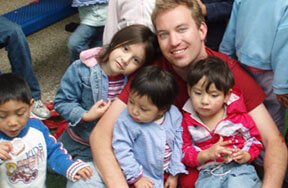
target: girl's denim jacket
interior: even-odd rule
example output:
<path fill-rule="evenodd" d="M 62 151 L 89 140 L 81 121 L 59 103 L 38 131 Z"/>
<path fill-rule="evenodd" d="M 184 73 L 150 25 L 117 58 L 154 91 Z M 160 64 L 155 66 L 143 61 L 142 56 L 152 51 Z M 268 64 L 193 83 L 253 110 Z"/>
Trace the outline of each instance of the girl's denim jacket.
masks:
<path fill-rule="evenodd" d="M 56 95 L 55 100 L 55 107 L 56 111 L 62 115 L 69 123 L 70 128 L 79 136 L 85 141 L 89 141 L 89 136 L 96 124 L 98 120 L 91 122 L 86 122 L 82 121 L 83 114 L 87 112 L 95 103 L 101 99 L 107 102 L 108 98 L 108 88 L 109 82 L 108 77 L 101 67 L 98 63 L 91 67 L 89 67 L 80 60 L 76 60 L 73 64 L 71 64 L 65 73 L 61 81 L 60 87 Z M 124 85 L 127 81 L 127 77 L 125 79 Z"/>
<path fill-rule="evenodd" d="M 127 108 L 122 113 L 118 119 L 114 129 L 113 142 L 113 146 L 116 157 L 127 179 L 128 183 L 134 183 L 133 180 L 138 179 L 140 175 L 151 177 L 155 183 L 155 187 L 160 188 L 164 187 L 164 172 L 163 168 L 164 163 L 165 145 L 168 144 L 172 151 L 171 159 L 168 168 L 168 172 L 174 176 L 180 173 L 187 173 L 185 167 L 181 161 L 182 159 L 182 143 L 183 145 L 182 136 L 182 116 L 177 107 L 171 106 L 170 110 L 165 114 L 163 123 L 160 125 L 154 122 L 146 123 L 138 123 L 134 121 L 129 114 Z"/>
<path fill-rule="evenodd" d="M 96 4 L 108 4 L 108 0 L 73 0 L 72 7 L 77 7 L 88 6 Z"/>

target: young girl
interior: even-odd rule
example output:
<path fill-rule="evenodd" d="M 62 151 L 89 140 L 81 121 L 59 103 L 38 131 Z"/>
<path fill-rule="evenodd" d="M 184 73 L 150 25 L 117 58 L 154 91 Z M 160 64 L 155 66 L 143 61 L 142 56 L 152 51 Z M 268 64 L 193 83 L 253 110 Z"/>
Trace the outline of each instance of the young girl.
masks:
<path fill-rule="evenodd" d="M 113 146 L 116 157 L 125 175 L 127 180 L 131 187 L 162 188 L 166 187 L 173 188 L 177 188 L 178 174 L 186 172 L 184 165 L 181 163 L 182 155 L 181 146 L 182 148 L 182 129 L 181 124 L 182 120 L 182 116 L 176 107 L 172 105 L 177 94 L 177 84 L 172 75 L 158 67 L 154 66 L 148 66 L 141 69 L 131 83 L 131 90 L 127 107 L 120 116 L 114 128 Z"/>
<path fill-rule="evenodd" d="M 140 25 L 131 25 L 117 32 L 108 46 L 103 48 L 96 48 L 84 51 L 80 55 L 80 60 L 75 61 L 67 70 L 62 79 L 60 87 L 55 99 L 55 108 L 65 119 L 69 121 L 69 127 L 60 138 L 61 141 L 72 156 L 86 161 L 92 161 L 92 156 L 89 144 L 89 136 L 97 121 L 108 108 L 111 102 L 121 91 L 127 80 L 127 76 L 135 71 L 147 62 L 151 62 L 155 54 L 156 39 L 154 35 L 147 26 Z"/>
<path fill-rule="evenodd" d="M 247 187 L 254 188 L 261 187 L 261 183 L 254 168 L 250 163 L 259 156 L 263 148 L 259 132 L 253 120 L 247 113 L 240 90 L 232 89 L 234 85 L 234 80 L 233 75 L 227 63 L 220 59 L 215 57 L 209 57 L 193 64 L 188 72 L 187 81 L 189 98 L 183 108 L 184 112 L 183 119 L 183 152 L 184 156 L 182 160 L 185 165 L 189 167 L 197 167 L 200 172 L 198 179 L 196 183 L 196 188 L 208 188 L 212 186 L 216 188 L 237 187 Z M 192 187 L 195 185 L 186 185 L 181 182 L 181 187 Z"/>

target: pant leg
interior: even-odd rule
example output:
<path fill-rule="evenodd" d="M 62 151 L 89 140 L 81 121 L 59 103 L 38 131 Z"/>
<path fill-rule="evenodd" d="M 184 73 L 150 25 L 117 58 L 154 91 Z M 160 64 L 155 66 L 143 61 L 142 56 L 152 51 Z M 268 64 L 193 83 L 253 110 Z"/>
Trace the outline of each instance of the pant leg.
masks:
<path fill-rule="evenodd" d="M 232 163 L 231 171 L 227 176 L 224 183 L 223 182 L 224 187 L 243 188 L 243 187 L 248 188 L 260 188 L 262 184 L 258 176 L 257 175 L 255 168 L 252 165 L 248 164 L 244 164 L 238 165 L 240 164 L 233 165 Z"/>
<path fill-rule="evenodd" d="M 70 61 L 71 63 L 78 59 L 79 59 L 79 55 L 81 51 L 94 47 L 93 45 L 97 45 L 102 46 L 102 38 L 104 27 L 104 26 L 95 27 L 93 26 L 89 26 L 84 24 L 80 24 L 77 28 L 72 34 L 69 39 L 68 43 L 68 47 L 70 51 Z"/>
<path fill-rule="evenodd" d="M 67 132 L 67 130 L 64 131 L 64 132 L 58 140 L 60 142 L 64 145 L 64 147 L 72 157 L 72 158 L 76 160 L 76 159 L 80 159 L 84 161 L 93 161 L 92 152 L 90 146 L 86 145 L 84 145 L 75 141 L 71 138 Z"/>
<path fill-rule="evenodd" d="M 85 181 L 82 179 L 79 180 L 75 182 L 69 181 L 67 181 L 67 183 L 66 188 L 106 188 L 105 184 L 93 162 L 89 162 L 90 165 L 93 171 L 93 176 L 89 179 Z"/>
<path fill-rule="evenodd" d="M 274 92 L 273 93 L 273 88 L 272 84 L 273 84 L 274 75 L 273 71 L 266 71 L 264 72 L 251 72 L 253 76 L 256 80 L 261 86 L 267 96 L 264 102 L 264 104 L 268 110 L 276 124 L 281 133 L 284 135 L 286 130 L 285 123 L 285 117 L 286 109 L 284 105 L 283 105 L 278 101 L 276 96 Z"/>
<path fill-rule="evenodd" d="M 37 100 L 41 99 L 40 86 L 36 77 L 33 71 L 31 55 L 29 46 L 26 37 L 23 32 L 21 27 L 2 16 L 0 16 L 0 44 L 4 44 L 8 53 L 8 57 L 11 65 L 12 72 L 24 78 L 27 82 L 31 90 L 33 98 Z"/>

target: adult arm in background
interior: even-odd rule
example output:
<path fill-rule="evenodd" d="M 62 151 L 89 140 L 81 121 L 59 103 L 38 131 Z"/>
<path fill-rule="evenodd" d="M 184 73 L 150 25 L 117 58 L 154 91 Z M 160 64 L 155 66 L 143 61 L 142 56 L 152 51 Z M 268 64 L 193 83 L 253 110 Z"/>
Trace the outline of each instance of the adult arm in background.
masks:
<path fill-rule="evenodd" d="M 205 0 L 197 0 L 198 3 L 201 9 L 204 16 L 206 17 L 207 21 L 214 21 L 223 20 L 227 20 L 229 19 L 233 4 L 234 0 L 233 0 L 213 1 L 213 2 Z"/>
<path fill-rule="evenodd" d="M 283 183 L 284 178 L 287 167 L 287 148 L 283 137 L 277 128 L 273 120 L 263 103 L 262 103 L 248 113 L 250 114 L 254 120 L 261 135 L 263 144 L 265 148 L 264 169 L 264 176 L 262 188 L 270 188 L 272 187 L 277 188 L 281 188 Z"/>
<path fill-rule="evenodd" d="M 94 163 L 100 172 L 105 184 L 109 188 L 128 188 L 128 185 L 119 165 L 115 157 L 112 147 L 112 142 L 114 126 L 120 114 L 125 108 L 126 104 L 117 98 L 113 102 L 109 108 L 98 122 L 96 127 L 93 130 L 90 136 L 90 143 L 94 161 Z"/>

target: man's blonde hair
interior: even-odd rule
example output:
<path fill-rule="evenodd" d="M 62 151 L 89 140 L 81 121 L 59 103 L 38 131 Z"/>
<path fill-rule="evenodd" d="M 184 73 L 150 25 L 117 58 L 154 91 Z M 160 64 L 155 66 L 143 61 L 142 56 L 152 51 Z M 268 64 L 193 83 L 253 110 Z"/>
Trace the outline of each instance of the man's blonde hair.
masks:
<path fill-rule="evenodd" d="M 157 28 L 155 22 L 158 15 L 168 10 L 170 10 L 180 5 L 184 5 L 185 6 L 191 10 L 191 15 L 195 22 L 198 27 L 200 27 L 201 23 L 205 21 L 200 7 L 196 0 L 156 0 L 155 6 L 154 10 L 152 14 L 152 22 L 156 30 L 157 30 Z"/>

